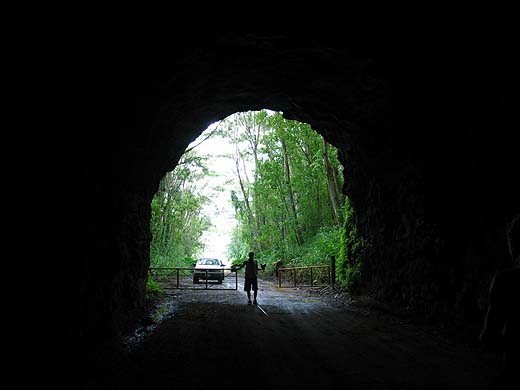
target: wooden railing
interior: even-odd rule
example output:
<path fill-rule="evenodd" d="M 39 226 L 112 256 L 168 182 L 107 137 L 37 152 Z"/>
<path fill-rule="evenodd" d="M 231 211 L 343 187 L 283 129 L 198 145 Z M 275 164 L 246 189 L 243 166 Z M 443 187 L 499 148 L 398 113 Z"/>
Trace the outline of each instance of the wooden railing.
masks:
<path fill-rule="evenodd" d="M 281 267 L 277 269 L 278 282 L 279 287 L 283 287 L 283 281 L 291 281 L 287 287 L 313 287 L 329 285 L 333 285 L 335 282 L 335 257 L 331 255 L 330 264 L 328 265 L 303 266 L 293 267 Z"/>

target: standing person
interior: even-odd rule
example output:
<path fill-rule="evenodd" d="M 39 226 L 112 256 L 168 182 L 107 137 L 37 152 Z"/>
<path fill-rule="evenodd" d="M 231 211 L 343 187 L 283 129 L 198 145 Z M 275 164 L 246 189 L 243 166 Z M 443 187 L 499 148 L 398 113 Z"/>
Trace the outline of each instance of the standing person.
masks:
<path fill-rule="evenodd" d="M 265 269 L 265 264 L 263 264 L 260 269 L 257 262 L 254 258 L 254 252 L 249 252 L 248 256 L 248 260 L 244 262 L 239 266 L 232 268 L 236 271 L 240 270 L 241 268 L 245 267 L 245 278 L 244 289 L 247 293 L 248 299 L 248 305 L 251 305 L 251 288 L 254 292 L 254 297 L 253 304 L 257 305 L 257 298 L 258 286 L 257 275 L 258 271 Z"/>
<path fill-rule="evenodd" d="M 508 227 L 507 232 L 507 240 L 512 260 L 512 266 L 497 272 L 492 280 L 489 291 L 489 301 L 483 329 L 480 338 L 482 343 L 487 347 L 500 352 L 503 356 L 503 365 L 502 380 L 506 383 L 511 380 L 517 380 L 517 373 L 520 366 L 520 215 L 516 215 Z"/>

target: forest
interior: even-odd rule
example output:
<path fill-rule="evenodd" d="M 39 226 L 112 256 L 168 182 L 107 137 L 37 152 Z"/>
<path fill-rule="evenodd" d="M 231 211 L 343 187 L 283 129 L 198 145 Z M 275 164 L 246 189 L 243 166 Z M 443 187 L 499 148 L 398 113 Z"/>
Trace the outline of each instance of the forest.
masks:
<path fill-rule="evenodd" d="M 197 147 L 215 136 L 225 140 L 233 152 L 223 155 L 233 166 L 233 177 L 228 178 L 229 186 L 218 188 L 230 202 L 236 222 L 227 247 L 227 259 L 231 264 L 245 260 L 249 251 L 254 251 L 258 261 L 267 264 L 267 272 L 273 272 L 273 264 L 279 260 L 286 266 L 320 265 L 329 264 L 332 255 L 336 258 L 336 281 L 348 289 L 356 289 L 360 276 L 364 244 L 356 232 L 354 212 L 342 189 L 344 184 L 343 169 L 338 157 L 338 150 L 307 124 L 283 118 L 282 113 L 263 110 L 236 113 L 220 121 L 206 131 L 187 149 L 174 170 L 165 175 L 152 202 L 151 232 L 152 236 L 150 251 L 151 267 L 187 267 L 205 253 L 204 233 L 217 223 L 203 209 L 214 201 L 205 189 L 204 180 L 216 174 L 208 165 L 208 156 L 198 154 Z"/>

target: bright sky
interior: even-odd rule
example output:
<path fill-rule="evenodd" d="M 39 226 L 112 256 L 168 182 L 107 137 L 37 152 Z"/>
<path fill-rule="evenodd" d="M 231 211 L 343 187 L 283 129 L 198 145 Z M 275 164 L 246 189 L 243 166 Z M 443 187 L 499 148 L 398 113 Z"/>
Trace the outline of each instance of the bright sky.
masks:
<path fill-rule="evenodd" d="M 196 147 L 197 154 L 201 156 L 208 155 L 209 157 L 206 163 L 207 167 L 216 175 L 207 177 L 199 183 L 200 188 L 202 193 L 210 198 L 210 203 L 204 207 L 203 212 L 209 216 L 213 224 L 213 228 L 205 233 L 202 238 L 205 244 L 205 250 L 201 257 L 215 257 L 220 259 L 227 263 L 227 247 L 230 242 L 232 229 L 237 223 L 234 216 L 234 209 L 231 202 L 231 189 L 239 190 L 234 171 L 234 159 L 222 157 L 222 155 L 234 153 L 234 146 L 224 139 L 220 137 L 213 136 Z M 195 140 L 191 143 L 189 147 L 197 144 L 214 126 L 210 126 Z M 224 191 L 218 191 L 214 188 L 218 186 L 224 188 Z M 226 183 L 231 180 L 231 183 Z"/>

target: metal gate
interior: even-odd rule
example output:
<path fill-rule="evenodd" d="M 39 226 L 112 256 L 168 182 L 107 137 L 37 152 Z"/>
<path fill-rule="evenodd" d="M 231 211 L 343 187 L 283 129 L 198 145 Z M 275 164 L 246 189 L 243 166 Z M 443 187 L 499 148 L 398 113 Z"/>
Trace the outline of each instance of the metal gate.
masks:
<path fill-rule="evenodd" d="M 237 272 L 231 271 L 231 268 L 223 268 L 217 271 L 222 271 L 222 278 L 216 276 L 213 269 L 197 269 L 197 273 L 201 273 L 198 277 L 194 277 L 194 267 L 149 267 L 150 276 L 156 281 L 165 289 L 210 290 L 238 290 L 238 276 Z"/>

